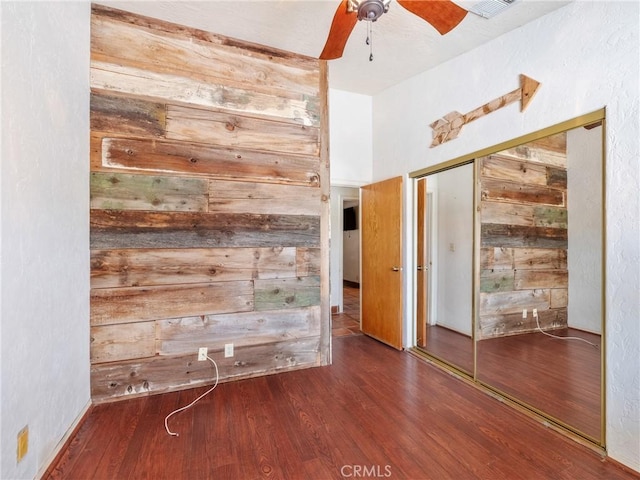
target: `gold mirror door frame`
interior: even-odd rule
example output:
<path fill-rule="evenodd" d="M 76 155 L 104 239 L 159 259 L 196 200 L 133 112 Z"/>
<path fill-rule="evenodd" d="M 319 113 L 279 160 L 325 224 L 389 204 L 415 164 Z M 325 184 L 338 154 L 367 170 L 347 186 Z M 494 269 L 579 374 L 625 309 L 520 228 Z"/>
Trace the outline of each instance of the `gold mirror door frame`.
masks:
<path fill-rule="evenodd" d="M 424 264 L 424 227 L 418 217 L 425 215 L 426 193 L 429 175 L 471 162 L 475 164 L 473 290 L 470 296 L 474 313 L 474 365 L 472 374 L 451 362 L 442 361 L 441 355 L 426 347 L 425 330 L 421 331 L 427 305 L 423 292 L 428 290 L 421 269 L 416 274 L 416 330 L 418 338 L 414 351 L 428 356 L 438 364 L 469 376 L 476 385 L 502 396 L 511 405 L 522 408 L 560 430 L 601 447 L 605 446 L 605 283 L 604 126 L 606 113 L 603 109 L 525 136 L 410 174 L 416 183 L 416 267 Z M 602 153 L 590 168 L 581 159 L 567 160 L 563 167 L 561 156 L 574 158 L 578 149 L 585 158 L 593 152 Z M 585 221 L 577 219 L 590 209 L 596 212 Z M 578 337 L 583 341 L 553 338 L 549 336 Z M 587 131 L 600 136 L 587 140 Z"/>
<path fill-rule="evenodd" d="M 427 352 L 433 357 L 471 376 L 474 370 L 474 290 L 473 261 L 475 238 L 474 210 L 476 205 L 474 183 L 475 171 L 473 162 L 466 161 L 441 170 L 435 171 L 417 180 L 416 193 L 416 317 L 417 347 Z"/>

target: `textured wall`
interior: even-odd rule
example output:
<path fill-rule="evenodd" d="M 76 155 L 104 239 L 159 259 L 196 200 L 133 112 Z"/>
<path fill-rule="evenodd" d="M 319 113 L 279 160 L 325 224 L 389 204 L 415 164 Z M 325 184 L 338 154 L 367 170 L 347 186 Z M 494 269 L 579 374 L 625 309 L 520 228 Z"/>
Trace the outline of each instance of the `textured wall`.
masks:
<path fill-rule="evenodd" d="M 607 449 L 613 458 L 640 471 L 640 305 L 640 205 L 639 201 L 640 181 L 639 146 L 640 128 L 639 95 L 639 26 L 640 5 L 636 2 L 600 2 L 580 1 L 569 5 L 386 91 L 374 96 L 374 181 L 413 171 L 482 149 L 599 109 L 606 106 L 606 232 L 607 404 Z M 429 124 L 452 110 L 467 112 L 516 88 L 520 72 L 541 82 L 542 86 L 524 114 L 513 104 L 465 126 L 457 139 L 430 150 Z M 405 284 L 412 285 L 411 222 L 406 221 Z M 412 192 L 406 188 L 407 215 L 411 218 Z M 412 303 L 409 298 L 405 310 L 407 319 L 412 319 Z M 412 340 L 411 321 L 407 321 L 407 345 Z M 430 92 L 412 96 L 411 92 Z"/>
<path fill-rule="evenodd" d="M 60 3 L 2 2 L 2 153 L 1 176 L 2 227 L 1 386 L 2 452 L 0 477 L 4 479 L 34 478 L 52 459 L 57 445 L 89 404 L 89 266 L 88 177 L 89 91 L 88 80 L 89 58 L 89 3 Z M 29 427 L 29 451 L 21 462 L 16 464 L 16 435 L 27 423 Z"/>

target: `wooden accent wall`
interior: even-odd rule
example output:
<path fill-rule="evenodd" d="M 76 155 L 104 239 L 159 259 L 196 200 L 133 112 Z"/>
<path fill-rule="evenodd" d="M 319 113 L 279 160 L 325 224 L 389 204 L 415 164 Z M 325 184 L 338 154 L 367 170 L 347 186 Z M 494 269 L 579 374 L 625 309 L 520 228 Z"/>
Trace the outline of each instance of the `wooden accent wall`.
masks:
<path fill-rule="evenodd" d="M 479 179 L 481 195 L 480 320 L 477 334 L 479 339 L 530 332 L 536 330 L 536 323 L 531 311 L 537 307 L 541 329 L 548 329 L 567 327 L 568 274 L 567 265 L 567 194 L 566 135 L 563 133 L 479 159 Z M 527 319 L 521 317 L 524 307 L 528 310 Z"/>
<path fill-rule="evenodd" d="M 197 348 L 206 346 L 219 367 L 221 381 L 330 363 L 329 292 L 328 288 L 329 196 L 326 62 L 308 58 L 100 6 L 93 6 L 91 29 L 91 349 L 91 386 L 94 403 L 211 384 L 215 373 L 210 362 L 197 362 Z M 234 343 L 235 356 L 224 359 L 224 344 Z"/>

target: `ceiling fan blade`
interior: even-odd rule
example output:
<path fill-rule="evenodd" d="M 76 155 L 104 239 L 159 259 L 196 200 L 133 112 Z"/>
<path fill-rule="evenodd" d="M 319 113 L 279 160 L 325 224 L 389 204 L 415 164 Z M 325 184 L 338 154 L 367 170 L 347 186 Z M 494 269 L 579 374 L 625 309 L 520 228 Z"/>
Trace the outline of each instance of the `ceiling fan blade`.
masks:
<path fill-rule="evenodd" d="M 319 58 L 323 60 L 328 60 L 340 58 L 342 54 L 348 39 L 357 21 L 357 13 L 347 11 L 348 0 L 342 0 L 334 16 L 329 34 L 324 48 Z"/>
<path fill-rule="evenodd" d="M 464 18 L 468 12 L 461 7 L 449 0 L 397 0 L 400 5 L 429 23 L 442 35 L 446 34 L 459 24 Z"/>

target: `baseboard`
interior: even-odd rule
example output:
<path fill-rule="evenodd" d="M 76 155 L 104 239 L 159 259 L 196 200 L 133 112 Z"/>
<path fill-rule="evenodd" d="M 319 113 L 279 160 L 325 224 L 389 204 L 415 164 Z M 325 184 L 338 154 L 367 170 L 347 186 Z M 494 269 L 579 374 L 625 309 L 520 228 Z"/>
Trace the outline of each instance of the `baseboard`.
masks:
<path fill-rule="evenodd" d="M 607 455 L 605 458 L 606 463 L 611 463 L 611 464 L 624 471 L 627 473 L 632 475 L 639 479 L 640 479 L 640 472 L 635 470 L 632 468 L 614 459 L 613 459 Z"/>
<path fill-rule="evenodd" d="M 42 479 L 43 478 L 53 474 L 53 470 L 59 462 L 60 456 L 67 448 L 77 432 L 88 416 L 92 407 L 92 403 L 90 399 L 81 412 L 67 430 L 40 470 L 36 478 Z"/>

